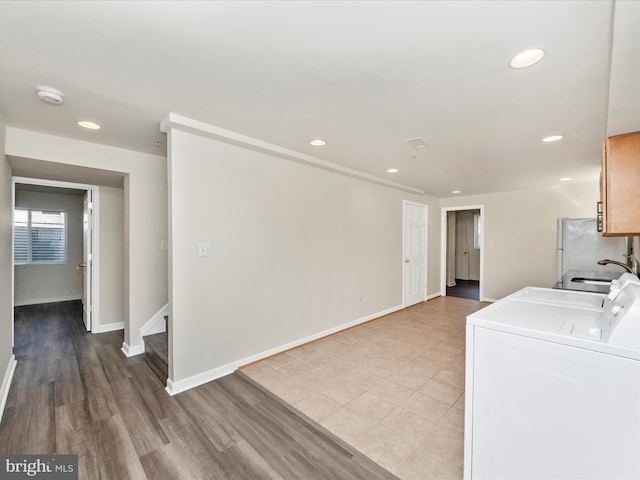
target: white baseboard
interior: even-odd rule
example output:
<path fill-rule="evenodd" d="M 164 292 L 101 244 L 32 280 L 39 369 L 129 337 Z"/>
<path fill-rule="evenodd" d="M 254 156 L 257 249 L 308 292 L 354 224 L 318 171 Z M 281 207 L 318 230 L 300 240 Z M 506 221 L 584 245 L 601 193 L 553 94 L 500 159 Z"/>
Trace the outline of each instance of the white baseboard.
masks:
<path fill-rule="evenodd" d="M 140 345 L 129 346 L 126 342 L 123 342 L 121 350 L 126 355 L 124 356 L 130 357 L 144 353 L 144 344 Z"/>
<path fill-rule="evenodd" d="M 123 330 L 125 326 L 124 322 L 117 322 L 113 323 L 99 325 L 92 325 L 92 333 L 102 333 L 114 331 L 119 330 Z"/>
<path fill-rule="evenodd" d="M 33 299 L 19 300 L 15 300 L 14 306 L 23 306 L 41 304 L 62 302 L 69 301 L 78 300 L 82 300 L 81 296 L 75 295 L 70 295 L 68 296 L 53 297 L 47 298 Z"/>
<path fill-rule="evenodd" d="M 168 379 L 166 390 L 170 395 L 174 395 L 198 386 L 234 372 L 237 369 L 243 366 L 269 357 L 285 351 L 327 336 L 403 309 L 402 304 L 383 311 L 375 313 L 324 331 L 311 335 L 245 358 L 237 360 L 204 372 L 176 381 Z"/>
<path fill-rule="evenodd" d="M 168 314 L 169 309 L 166 303 L 159 311 L 155 313 L 149 321 L 148 321 L 140 328 L 141 344 L 137 345 L 129 345 L 124 341 L 121 349 L 126 356 L 129 357 L 141 354 L 145 352 L 144 340 L 142 340 L 142 336 L 158 333 L 166 332 L 166 325 L 163 317 Z M 124 322 L 121 327 L 124 328 Z"/>
<path fill-rule="evenodd" d="M 0 387 L 0 420 L 1 422 L 6 403 L 10 387 L 17 363 L 15 356 L 12 354 Z"/>
<path fill-rule="evenodd" d="M 480 301 L 485 302 L 493 303 L 499 300 L 495 299 L 483 297 Z"/>
<path fill-rule="evenodd" d="M 242 361 L 236 361 L 223 366 L 200 373 L 179 381 L 175 382 L 171 379 L 167 379 L 167 385 L 165 389 L 172 396 L 190 389 L 196 387 L 232 373 L 238 368 L 243 365 Z"/>
<path fill-rule="evenodd" d="M 442 296 L 440 292 L 436 292 L 436 293 L 429 295 L 426 297 L 426 301 Z"/>
<path fill-rule="evenodd" d="M 169 307 L 167 303 L 148 321 L 140 328 L 140 333 L 141 337 L 148 335 L 159 333 L 162 333 L 166 331 L 166 323 L 164 317 L 169 314 Z"/>

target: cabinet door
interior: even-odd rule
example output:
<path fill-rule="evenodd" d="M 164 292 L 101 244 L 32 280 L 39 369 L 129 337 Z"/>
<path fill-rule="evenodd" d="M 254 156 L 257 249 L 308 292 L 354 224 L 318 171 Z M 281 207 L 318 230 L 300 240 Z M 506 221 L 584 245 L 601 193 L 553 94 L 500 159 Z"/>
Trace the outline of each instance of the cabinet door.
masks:
<path fill-rule="evenodd" d="M 640 235 L 640 131 L 629 134 L 614 136 L 607 139 L 604 151 L 603 162 L 603 218 L 604 232 L 606 236 Z"/>

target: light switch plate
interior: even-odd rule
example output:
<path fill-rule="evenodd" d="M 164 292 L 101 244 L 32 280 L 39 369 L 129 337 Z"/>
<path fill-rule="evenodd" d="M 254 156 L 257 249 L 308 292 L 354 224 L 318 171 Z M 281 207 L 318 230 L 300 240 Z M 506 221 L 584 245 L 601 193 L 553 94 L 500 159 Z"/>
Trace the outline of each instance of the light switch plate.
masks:
<path fill-rule="evenodd" d="M 168 240 L 161 240 L 160 245 L 161 252 L 162 251 L 167 251 L 168 249 Z"/>
<path fill-rule="evenodd" d="M 212 254 L 212 246 L 211 242 L 202 242 L 198 243 L 198 254 L 200 257 L 211 256 Z"/>

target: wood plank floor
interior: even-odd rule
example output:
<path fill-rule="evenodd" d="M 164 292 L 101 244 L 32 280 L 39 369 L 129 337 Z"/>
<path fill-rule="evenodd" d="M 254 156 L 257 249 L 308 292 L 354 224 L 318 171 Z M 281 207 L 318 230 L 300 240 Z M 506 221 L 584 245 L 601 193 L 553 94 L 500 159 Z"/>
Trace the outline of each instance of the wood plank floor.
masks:
<path fill-rule="evenodd" d="M 479 281 L 469 280 L 464 280 L 456 279 L 456 285 L 452 287 L 446 287 L 446 295 L 459 298 L 465 298 L 475 300 L 479 300 Z"/>
<path fill-rule="evenodd" d="M 122 332 L 87 334 L 83 328 L 79 301 L 16 308 L 15 351 L 18 362 L 0 429 L 0 454 L 78 453 L 80 479 L 223 479 L 238 480 L 261 479 L 396 479 L 393 475 L 317 425 L 295 414 L 272 396 L 243 379 L 240 374 L 233 374 L 172 397 L 166 394 L 161 381 L 153 374 L 143 355 L 127 359 L 121 354 Z"/>

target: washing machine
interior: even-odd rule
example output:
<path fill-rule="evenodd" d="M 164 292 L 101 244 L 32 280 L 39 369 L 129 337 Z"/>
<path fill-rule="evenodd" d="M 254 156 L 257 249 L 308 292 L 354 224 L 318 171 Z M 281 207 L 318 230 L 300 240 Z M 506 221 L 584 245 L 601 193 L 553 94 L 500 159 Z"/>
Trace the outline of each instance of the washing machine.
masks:
<path fill-rule="evenodd" d="M 527 287 L 469 316 L 467 322 L 464 477 L 480 479 L 640 479 L 640 283 L 635 276 L 625 273 L 607 294 L 572 292 Z"/>

